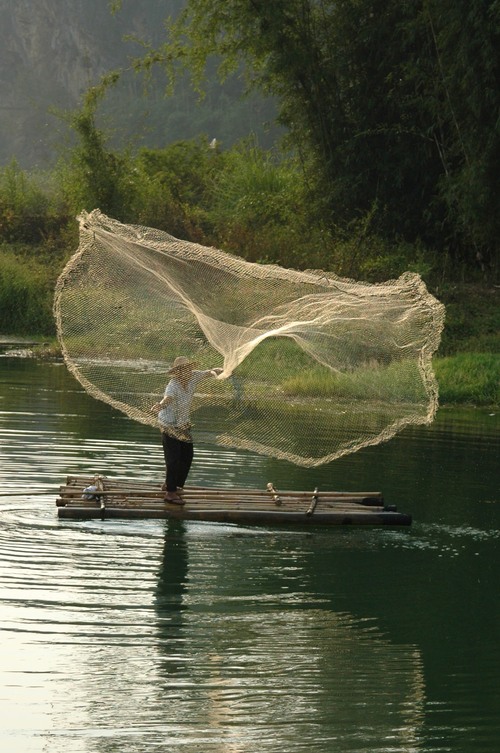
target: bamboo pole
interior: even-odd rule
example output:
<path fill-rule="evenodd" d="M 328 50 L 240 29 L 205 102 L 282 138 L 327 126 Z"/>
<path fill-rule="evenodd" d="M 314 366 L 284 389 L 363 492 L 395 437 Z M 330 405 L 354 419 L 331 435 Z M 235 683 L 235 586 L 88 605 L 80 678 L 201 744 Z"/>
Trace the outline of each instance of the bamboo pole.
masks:
<path fill-rule="evenodd" d="M 221 506 L 217 503 L 205 504 L 207 503 L 180 505 L 161 503 L 153 503 L 143 504 L 135 502 L 122 502 L 118 504 L 107 504 L 103 506 L 88 503 L 83 505 L 77 500 L 71 503 L 63 506 L 69 509 L 104 510 L 105 516 L 108 510 L 140 510 L 149 511 L 153 516 L 156 511 L 166 510 L 171 512 L 182 511 L 184 515 L 210 513 L 214 510 L 224 510 L 229 514 L 236 513 L 248 514 L 253 513 L 257 515 L 278 512 L 282 513 L 284 520 L 289 515 L 299 515 L 307 517 L 311 517 L 306 510 L 297 506 L 293 507 L 281 508 L 277 511 L 274 506 L 266 505 L 256 505 L 234 504 Z M 370 513 L 353 505 L 341 505 L 321 508 L 323 514 L 356 516 L 361 515 L 375 515 L 384 511 L 383 508 L 371 508 Z"/>
<path fill-rule="evenodd" d="M 314 512 L 318 503 L 319 500 L 318 489 L 316 488 L 309 507 L 306 513 L 307 516 L 311 516 Z"/>
<path fill-rule="evenodd" d="M 234 494 L 250 497 L 273 499 L 275 495 L 263 490 L 234 487 L 187 487 L 180 493 L 185 497 L 197 495 L 214 496 L 222 497 Z M 289 497 L 310 501 L 312 493 L 319 498 L 382 499 L 382 495 L 378 492 L 320 491 L 315 490 L 313 493 L 305 491 L 280 491 L 278 495 L 281 501 Z M 96 490 L 95 494 L 104 494 L 126 493 L 130 495 L 155 496 L 162 496 L 165 492 L 160 488 L 154 488 L 154 486 L 134 487 L 126 483 L 122 484 L 108 483 L 101 492 Z M 60 494 L 82 494 L 83 488 L 63 484 L 60 488 Z"/>
<path fill-rule="evenodd" d="M 89 505 L 94 506 L 105 496 L 107 505 L 115 504 L 132 503 L 140 505 L 160 504 L 162 505 L 166 503 L 162 495 L 148 495 L 120 493 L 113 493 L 108 491 L 104 494 L 99 495 L 96 499 L 85 500 L 79 495 L 63 495 L 56 502 L 58 507 L 68 504 Z M 228 505 L 243 504 L 247 506 L 273 508 L 276 502 L 264 496 L 251 496 L 235 494 L 208 495 L 203 493 L 198 495 L 182 495 L 185 504 L 192 505 Z M 344 506 L 383 507 L 379 499 L 377 504 L 365 504 L 361 498 L 355 497 L 321 497 L 322 507 L 338 508 Z M 282 501 L 281 506 L 288 508 L 301 507 L 312 498 L 288 497 Z M 311 508 L 314 501 L 314 509 L 319 499 L 315 494 L 309 508 L 313 512 Z"/>
<path fill-rule="evenodd" d="M 229 490 L 235 490 L 240 493 L 255 494 L 277 494 L 281 497 L 286 495 L 301 496 L 310 498 L 311 492 L 300 490 L 293 490 L 277 491 L 272 484 L 268 484 L 272 489 L 261 489 L 238 487 L 217 487 L 189 486 L 185 488 L 185 492 L 192 491 L 208 491 L 225 492 Z M 106 493 L 111 489 L 127 487 L 127 489 L 140 488 L 150 491 L 155 491 L 156 486 L 161 492 L 161 484 L 158 482 L 150 482 L 146 480 L 136 479 L 116 479 L 103 476 L 103 479 Z M 319 496 L 325 495 L 332 496 L 343 496 L 382 497 L 381 491 L 349 491 L 329 490 L 327 491 L 318 491 Z M 66 485 L 71 488 L 74 488 L 76 484 L 88 485 L 92 484 L 94 477 L 88 476 L 83 477 L 77 476 L 69 476 Z"/>
<path fill-rule="evenodd" d="M 385 512 L 376 513 L 358 510 L 357 513 L 330 513 L 320 512 L 313 516 L 307 516 L 302 513 L 287 513 L 274 509 L 263 513 L 251 510 L 233 511 L 217 508 L 210 510 L 202 509 L 195 511 L 185 509 L 181 507 L 175 510 L 159 509 L 153 510 L 138 508 L 121 509 L 117 508 L 107 508 L 103 511 L 97 508 L 75 507 L 60 507 L 58 513 L 60 518 L 87 519 L 105 519 L 109 518 L 142 519 L 154 518 L 161 519 L 173 518 L 177 519 L 249 524 L 263 524 L 268 525 L 283 524 L 356 526 L 378 526 L 382 525 L 399 526 L 407 526 L 411 524 L 411 516 L 405 515 L 401 513 Z"/>

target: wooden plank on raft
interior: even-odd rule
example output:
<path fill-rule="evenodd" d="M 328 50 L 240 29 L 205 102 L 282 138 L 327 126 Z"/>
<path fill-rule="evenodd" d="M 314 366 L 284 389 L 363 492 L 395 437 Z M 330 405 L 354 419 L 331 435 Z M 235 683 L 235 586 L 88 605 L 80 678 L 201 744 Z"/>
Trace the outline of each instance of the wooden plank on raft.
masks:
<path fill-rule="evenodd" d="M 245 494 L 227 493 L 214 496 L 202 492 L 195 494 L 181 494 L 187 505 L 216 505 L 227 504 L 232 505 L 241 504 L 250 505 L 256 508 L 262 507 L 271 509 L 277 506 L 273 501 L 263 497 L 251 496 Z M 107 504 L 134 504 L 138 505 L 159 504 L 164 504 L 164 493 L 153 495 L 132 494 L 125 492 L 115 492 L 107 490 L 104 496 L 106 496 Z M 360 506 L 378 508 L 383 508 L 383 503 L 374 504 L 374 500 L 370 499 L 345 497 L 341 498 L 326 497 L 321 497 L 321 507 Z M 304 498 L 288 497 L 278 505 L 284 509 L 289 508 L 301 507 L 309 510 L 311 497 Z M 62 494 L 56 501 L 57 507 L 75 503 L 82 504 L 82 494 Z"/>
<path fill-rule="evenodd" d="M 194 487 L 186 487 L 182 493 L 186 496 L 199 496 L 203 494 L 207 497 L 222 497 L 233 494 L 243 495 L 249 498 L 264 499 L 274 501 L 274 497 L 265 492 L 242 489 L 228 488 L 207 489 Z M 131 496 L 155 497 L 164 494 L 160 487 L 147 489 L 128 487 L 117 487 L 107 484 L 103 493 L 125 493 Z M 344 498 L 360 500 L 369 499 L 380 504 L 382 500 L 381 495 L 376 496 L 370 493 L 363 493 L 345 492 L 341 494 L 332 491 L 314 492 L 318 498 L 344 499 Z M 286 491 L 279 494 L 280 500 L 288 498 L 294 498 L 311 501 L 312 492 L 298 492 Z M 83 487 L 61 486 L 60 491 L 68 496 L 82 494 Z"/>
<path fill-rule="evenodd" d="M 107 489 L 127 488 L 128 490 L 137 489 L 142 489 L 152 491 L 161 490 L 161 484 L 158 482 L 152 482 L 140 479 L 112 479 L 104 476 L 102 477 Z M 226 492 L 232 489 L 240 493 L 263 495 L 269 494 L 270 490 L 238 487 L 220 487 L 188 486 L 185 491 L 194 490 L 198 491 L 201 490 L 208 492 Z M 378 497 L 383 497 L 380 491 L 333 491 L 328 491 L 318 492 L 320 496 L 325 494 L 329 496 Z M 91 485 L 95 477 L 83 476 L 68 476 L 66 484 L 69 488 L 77 486 L 79 489 Z M 281 496 L 285 495 L 308 497 L 310 498 L 312 493 L 305 491 L 281 490 L 277 493 Z"/>
<path fill-rule="evenodd" d="M 177 509 L 170 509 L 175 506 L 153 508 L 128 507 L 124 508 L 113 507 L 103 510 L 86 507 L 59 507 L 59 517 L 63 519 L 112 519 L 116 518 L 129 519 L 167 519 L 172 518 L 212 522 L 239 523 L 249 525 L 269 525 L 286 524 L 354 526 L 406 526 L 411 524 L 411 516 L 395 512 L 350 511 L 332 512 L 320 512 L 311 517 L 299 512 L 284 512 L 276 509 L 259 511 L 250 509 L 234 510 L 228 508 L 218 509 L 217 508 L 192 510 L 177 506 Z"/>
<path fill-rule="evenodd" d="M 362 526 L 373 525 L 407 526 L 411 524 L 411 517 L 398 512 L 394 506 L 385 507 L 381 492 L 321 491 L 316 488 L 313 492 L 288 490 L 278 491 L 271 482 L 263 489 L 210 487 L 192 486 L 186 488 L 182 493 L 185 505 L 176 505 L 165 501 L 161 483 L 140 479 L 116 479 L 99 475 L 91 476 L 75 476 L 67 476 L 65 484 L 61 485 L 56 503 L 59 517 L 63 519 L 107 519 L 112 518 L 135 519 L 178 519 L 261 525 L 289 524 L 312 525 Z M 90 486 L 96 487 L 94 494 L 84 499 L 84 489 Z"/>
<path fill-rule="evenodd" d="M 216 498 L 225 500 L 234 495 L 261 499 L 273 499 L 278 505 L 283 499 L 291 498 L 311 501 L 311 493 L 304 491 L 291 491 L 287 490 L 279 492 L 279 503 L 276 499 L 277 494 L 273 494 L 268 490 L 262 490 L 230 487 L 224 488 L 202 487 L 194 486 L 185 488 L 182 496 L 186 499 L 202 497 L 206 500 Z M 164 494 L 159 484 L 151 482 L 136 480 L 112 480 L 105 478 L 105 492 L 108 496 L 122 492 L 129 497 L 136 496 L 143 497 L 162 498 Z M 364 505 L 373 505 L 378 506 L 384 503 L 381 492 L 333 491 L 319 491 L 315 493 L 319 499 L 348 499 Z M 80 496 L 83 488 L 90 485 L 94 479 L 90 477 L 68 477 L 66 485 L 60 487 L 61 497 L 65 498 L 71 495 Z"/>
<path fill-rule="evenodd" d="M 239 514 L 246 511 L 261 515 L 278 512 L 284 519 L 287 515 L 310 516 L 307 510 L 298 506 L 282 508 L 278 510 L 269 506 L 258 506 L 235 502 L 227 504 L 207 504 L 201 501 L 197 504 L 188 503 L 183 506 L 161 503 L 146 502 L 142 504 L 136 503 L 109 502 L 93 503 L 93 504 L 75 500 L 63 506 L 59 506 L 57 510 L 77 510 L 84 508 L 91 511 L 100 509 L 111 510 L 131 510 L 138 509 L 155 511 L 168 510 L 173 513 L 180 511 L 185 518 L 196 514 L 200 511 L 207 512 L 223 509 Z M 326 515 L 337 515 L 341 514 L 355 516 L 365 514 L 359 507 L 343 505 L 337 506 L 322 507 L 320 511 Z M 377 508 L 368 508 L 369 514 L 373 515 L 383 512 L 387 512 L 383 507 Z M 319 513 L 315 513 L 317 518 Z"/>

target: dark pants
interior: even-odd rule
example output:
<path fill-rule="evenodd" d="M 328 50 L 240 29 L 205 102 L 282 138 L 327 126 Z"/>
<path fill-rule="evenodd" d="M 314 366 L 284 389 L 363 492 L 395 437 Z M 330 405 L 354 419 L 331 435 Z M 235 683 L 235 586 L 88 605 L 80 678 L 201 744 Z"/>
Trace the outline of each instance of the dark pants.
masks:
<path fill-rule="evenodd" d="M 178 487 L 183 487 L 187 478 L 193 458 L 194 449 L 192 442 L 183 442 L 162 432 L 162 443 L 164 452 L 166 468 L 166 487 L 168 492 L 175 492 Z"/>

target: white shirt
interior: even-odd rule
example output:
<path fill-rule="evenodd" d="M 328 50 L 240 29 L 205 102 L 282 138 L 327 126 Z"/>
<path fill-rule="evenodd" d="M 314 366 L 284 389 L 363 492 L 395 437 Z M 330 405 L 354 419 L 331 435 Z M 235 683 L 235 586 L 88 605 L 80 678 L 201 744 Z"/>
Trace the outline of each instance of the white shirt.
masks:
<path fill-rule="evenodd" d="M 211 370 L 193 371 L 191 378 L 185 388 L 174 376 L 167 385 L 164 393 L 164 397 L 169 397 L 172 401 L 159 412 L 158 417 L 160 424 L 167 426 L 182 427 L 189 423 L 190 417 L 190 409 L 193 397 L 196 387 L 201 380 L 211 374 Z"/>

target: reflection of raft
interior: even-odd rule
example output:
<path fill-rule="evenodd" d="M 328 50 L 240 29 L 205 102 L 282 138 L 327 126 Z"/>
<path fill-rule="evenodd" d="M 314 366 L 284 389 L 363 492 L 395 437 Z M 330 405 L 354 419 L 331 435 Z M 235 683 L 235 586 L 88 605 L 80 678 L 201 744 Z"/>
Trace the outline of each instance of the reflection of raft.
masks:
<path fill-rule="evenodd" d="M 269 525 L 280 524 L 321 525 L 370 525 L 407 526 L 411 524 L 411 516 L 398 512 L 394 506 L 385 506 L 380 492 L 290 491 L 276 491 L 272 484 L 268 484 L 265 490 L 234 488 L 187 487 L 182 494 L 186 504 L 182 506 L 165 502 L 160 484 L 136 479 L 118 480 L 100 476 L 94 478 L 74 476 L 69 476 L 65 485 L 60 487 L 60 496 L 57 500 L 58 518 L 89 519 L 107 519 L 112 518 L 135 519 L 155 518 L 159 519 L 176 518 L 190 520 Z M 90 494 L 86 489 L 91 485 Z"/>

